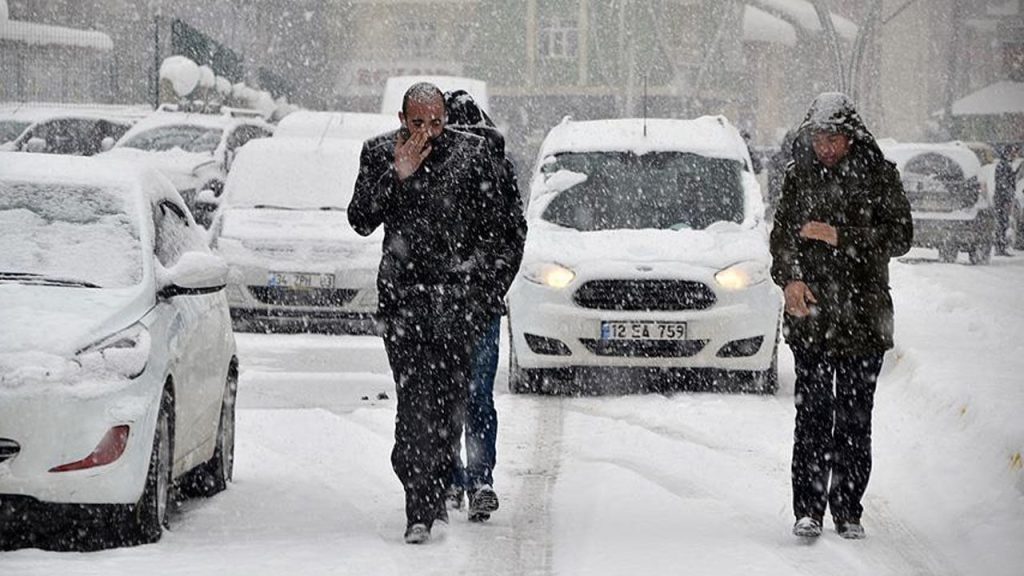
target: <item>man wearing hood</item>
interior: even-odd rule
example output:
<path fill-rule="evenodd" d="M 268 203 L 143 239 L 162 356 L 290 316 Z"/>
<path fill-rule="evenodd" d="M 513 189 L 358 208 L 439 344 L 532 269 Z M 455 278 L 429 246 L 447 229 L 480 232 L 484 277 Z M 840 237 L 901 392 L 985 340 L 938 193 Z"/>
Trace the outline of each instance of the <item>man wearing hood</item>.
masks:
<path fill-rule="evenodd" d="M 909 251 L 913 233 L 911 210 L 896 167 L 886 160 L 847 96 L 828 92 L 817 97 L 797 134 L 771 236 L 772 278 L 785 292 L 784 334 L 794 354 L 796 374 L 795 399 L 797 409 L 792 467 L 794 534 L 804 537 L 820 536 L 825 508 L 829 507 L 837 532 L 846 539 L 864 538 L 861 501 L 871 472 L 871 416 L 875 387 L 885 351 L 893 346 L 893 308 L 889 288 L 888 261 Z"/>
<path fill-rule="evenodd" d="M 508 268 L 505 202 L 499 192 L 497 170 L 483 138 L 447 128 L 443 93 L 433 84 L 419 83 L 407 90 L 400 115 L 403 128 L 371 139 L 364 143 L 354 195 L 347 212 L 350 223 L 359 234 L 368 235 L 383 225 L 385 236 L 378 278 L 379 315 L 385 326 L 385 347 L 396 383 L 397 407 L 392 465 L 405 490 L 407 522 L 405 541 L 414 545 L 428 541 L 435 520 L 447 522 L 444 495 L 452 475 L 451 439 L 460 433 L 473 349 L 479 339 L 485 311 L 505 295 L 501 279 L 509 276 Z"/>
<path fill-rule="evenodd" d="M 505 314 L 504 296 L 518 270 L 522 259 L 526 228 L 514 166 L 506 154 L 505 140 L 490 118 L 463 89 L 444 94 L 451 129 L 483 137 L 497 170 L 498 191 L 505 207 L 501 212 L 504 222 L 501 229 L 506 241 L 500 244 L 504 252 L 493 256 L 504 263 L 494 280 L 498 288 L 491 293 L 500 298 L 481 304 L 482 335 L 474 348 L 469 388 L 464 420 L 466 449 L 466 463 L 461 458 L 461 433 L 452 438 L 453 462 L 452 481 L 447 497 L 454 508 L 461 508 L 464 494 L 468 496 L 468 519 L 475 522 L 487 520 L 500 504 L 493 488 L 493 472 L 496 462 L 497 415 L 493 400 L 494 379 L 497 368 L 501 316 Z"/>

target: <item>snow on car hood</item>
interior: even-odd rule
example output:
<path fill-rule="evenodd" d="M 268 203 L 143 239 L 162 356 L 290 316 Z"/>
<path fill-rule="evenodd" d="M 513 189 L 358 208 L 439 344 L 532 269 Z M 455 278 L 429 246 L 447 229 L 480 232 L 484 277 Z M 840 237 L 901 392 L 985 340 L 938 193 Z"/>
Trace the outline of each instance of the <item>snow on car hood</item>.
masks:
<path fill-rule="evenodd" d="M 224 211 L 220 225 L 218 253 L 232 264 L 267 265 L 273 262 L 296 264 L 320 265 L 330 267 L 341 264 L 348 268 L 376 268 L 382 256 L 383 229 L 367 237 L 360 236 L 350 227 L 345 210 L 300 210 L 229 208 Z M 241 242 L 242 248 L 232 246 L 233 242 Z"/>
<path fill-rule="evenodd" d="M 145 165 L 158 170 L 170 179 L 177 190 L 185 190 L 195 188 L 199 183 L 195 172 L 198 167 L 213 162 L 213 155 L 206 153 L 196 153 L 186 152 L 178 148 L 167 151 L 149 151 L 127 147 L 117 147 L 103 154 L 104 157 L 118 158 Z"/>
<path fill-rule="evenodd" d="M 524 262 L 554 262 L 568 267 L 605 262 L 675 262 L 720 269 L 742 261 L 752 260 L 770 262 L 766 230 L 762 227 L 745 228 L 737 223 L 720 222 L 704 230 L 614 230 L 581 232 L 536 220 L 531 223 L 525 251 Z"/>
<path fill-rule="evenodd" d="M 0 289 L 0 324 L 6 328 L 0 332 L 0 375 L 12 368 L 11 363 L 17 356 L 46 355 L 67 359 L 83 347 L 109 336 L 139 320 L 152 305 L 151 298 L 145 298 L 145 291 L 137 287 L 125 289 L 97 289 L 1 284 Z"/>

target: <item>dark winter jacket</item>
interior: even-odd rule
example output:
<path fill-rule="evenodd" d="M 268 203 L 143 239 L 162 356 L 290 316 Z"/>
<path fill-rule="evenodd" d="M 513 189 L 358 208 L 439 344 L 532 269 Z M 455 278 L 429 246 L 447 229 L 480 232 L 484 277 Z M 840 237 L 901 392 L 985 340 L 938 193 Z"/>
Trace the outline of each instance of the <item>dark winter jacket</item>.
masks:
<path fill-rule="evenodd" d="M 518 261 L 505 233 L 510 216 L 499 187 L 499 172 L 482 137 L 446 129 L 432 143 L 432 151 L 417 171 L 403 182 L 399 182 L 393 166 L 398 130 L 370 139 L 363 146 L 360 171 L 348 212 L 349 222 L 358 233 L 367 236 L 383 224 L 385 232 L 383 254 L 378 276 L 379 313 L 385 319 L 397 316 L 440 315 L 475 322 L 472 315 L 488 313 L 500 307 L 507 288 L 509 262 Z"/>
<path fill-rule="evenodd" d="M 816 348 L 836 355 L 847 356 L 881 352 L 893 346 L 893 307 L 890 295 L 888 266 L 890 258 L 905 254 L 911 246 L 913 227 L 909 205 L 896 166 L 885 160 L 873 136 L 869 133 L 849 100 L 839 94 L 823 94 L 816 99 L 798 132 L 793 148 L 793 161 L 788 167 L 771 237 L 772 277 L 781 288 L 795 280 L 804 280 L 819 303 L 810 306 L 812 315 L 801 318 L 785 315 L 784 335 L 791 345 Z M 852 144 L 849 154 L 836 166 L 828 169 L 818 161 L 811 145 L 811 134 L 821 130 L 839 131 L 850 137 Z M 800 229 L 811 220 L 828 223 L 838 230 L 838 246 L 799 237 Z"/>
<path fill-rule="evenodd" d="M 468 93 L 462 90 L 445 94 L 446 108 L 448 115 L 449 126 L 454 130 L 473 134 L 484 138 L 493 159 L 499 183 L 499 188 L 504 206 L 502 210 L 504 223 L 501 228 L 506 240 L 501 246 L 503 253 L 494 255 L 496 260 L 502 263 L 497 273 L 496 283 L 506 291 L 511 284 L 521 264 L 527 228 L 523 214 L 522 201 L 517 181 L 515 166 L 507 155 L 505 139 L 486 113 L 476 103 Z M 493 310 L 499 314 L 504 314 L 506 310 L 502 301 L 500 308 Z"/>

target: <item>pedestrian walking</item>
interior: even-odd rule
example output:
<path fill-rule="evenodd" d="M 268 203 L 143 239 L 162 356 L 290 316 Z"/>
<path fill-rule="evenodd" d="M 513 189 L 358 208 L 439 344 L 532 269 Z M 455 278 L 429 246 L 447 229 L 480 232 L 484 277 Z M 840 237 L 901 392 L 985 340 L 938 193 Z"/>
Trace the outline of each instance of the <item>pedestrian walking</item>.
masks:
<path fill-rule="evenodd" d="M 482 137 L 447 129 L 443 93 L 431 83 L 418 83 L 407 90 L 399 116 L 403 128 L 364 142 L 354 195 L 347 212 L 350 223 L 359 234 L 368 235 L 383 225 L 385 237 L 378 279 L 379 316 L 383 322 L 385 347 L 396 384 L 397 408 L 392 465 L 404 488 L 407 522 L 405 542 L 416 544 L 428 541 L 435 521 L 448 521 L 443 496 L 451 478 L 451 440 L 462 431 L 458 424 L 464 409 L 472 352 L 485 323 L 483 310 L 505 294 L 500 279 L 507 277 L 510 259 L 499 258 L 508 236 L 502 228 L 509 220 L 498 186 L 498 171 Z"/>
<path fill-rule="evenodd" d="M 784 334 L 794 354 L 796 374 L 795 394 L 796 414 L 792 468 L 794 534 L 804 537 L 819 537 L 826 508 L 830 510 L 838 534 L 853 540 L 864 537 L 861 502 L 871 473 L 871 420 L 876 384 L 885 351 L 893 346 L 893 307 L 890 295 L 888 265 L 890 259 L 908 252 L 914 234 L 910 209 L 896 167 L 884 158 L 876 142 L 845 94 L 828 93 L 817 96 L 796 136 L 771 237 L 772 277 L 785 293 Z"/>
<path fill-rule="evenodd" d="M 998 146 L 995 173 L 995 188 L 993 197 L 996 216 L 995 253 L 1001 256 L 1011 256 L 1009 249 L 1009 232 L 1015 185 L 1015 181 L 1012 167 L 1013 149 L 1011 145 Z"/>
<path fill-rule="evenodd" d="M 464 465 L 461 454 L 462 436 L 456 436 L 452 444 L 453 456 L 452 480 L 448 492 L 448 503 L 459 510 L 468 495 L 468 518 L 472 521 L 485 521 L 499 506 L 499 500 L 493 486 L 493 472 L 496 462 L 497 415 L 493 399 L 493 390 L 497 366 L 501 317 L 506 313 L 504 298 L 482 305 L 483 330 L 473 352 L 469 391 L 464 420 L 466 460 Z M 507 259 L 507 266 L 503 267 L 504 276 L 498 279 L 498 284 L 508 289 L 521 262 L 526 230 L 515 167 L 506 153 L 505 139 L 490 118 L 466 91 L 459 90 L 445 94 L 448 123 L 453 129 L 477 135 L 485 139 L 498 172 L 499 191 L 507 208 L 501 212 L 510 219 L 502 228 L 509 236 L 501 246 L 504 252 L 494 257 Z"/>

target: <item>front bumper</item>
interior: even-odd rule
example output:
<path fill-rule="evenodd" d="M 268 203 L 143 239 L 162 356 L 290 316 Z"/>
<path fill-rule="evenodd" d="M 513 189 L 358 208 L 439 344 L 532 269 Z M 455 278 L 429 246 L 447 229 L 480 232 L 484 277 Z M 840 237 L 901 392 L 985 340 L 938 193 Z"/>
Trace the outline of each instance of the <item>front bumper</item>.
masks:
<path fill-rule="evenodd" d="M 713 369 L 734 371 L 763 371 L 771 367 L 778 336 L 782 305 L 781 290 L 768 280 L 735 293 L 718 288 L 711 274 L 680 271 L 675 276 L 658 276 L 670 280 L 700 280 L 715 292 L 716 302 L 707 309 L 670 311 L 627 311 L 584 308 L 574 301 L 573 295 L 579 286 L 594 278 L 578 278 L 567 288 L 555 289 L 518 278 L 509 296 L 509 315 L 513 350 L 519 367 L 526 369 L 574 368 L 581 367 L 608 368 Z M 686 340 L 636 344 L 602 340 L 602 321 L 631 321 L 686 322 Z M 753 346 L 756 352 L 751 353 L 749 344 L 742 355 L 725 356 L 719 353 L 730 344 L 756 342 L 759 337 L 761 342 Z"/>
<path fill-rule="evenodd" d="M 147 371 L 134 380 L 64 384 L 27 385 L 11 390 L 0 390 L 0 437 L 17 443 L 21 449 L 14 456 L 0 463 L 0 501 L 33 499 L 43 503 L 80 504 L 133 504 L 141 497 L 149 464 L 161 387 Z M 124 454 L 110 464 L 82 470 L 56 473 L 49 471 L 54 467 L 85 458 L 95 449 L 108 430 L 119 425 L 131 426 Z"/>

